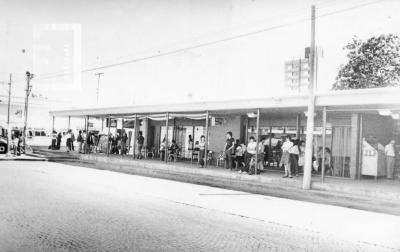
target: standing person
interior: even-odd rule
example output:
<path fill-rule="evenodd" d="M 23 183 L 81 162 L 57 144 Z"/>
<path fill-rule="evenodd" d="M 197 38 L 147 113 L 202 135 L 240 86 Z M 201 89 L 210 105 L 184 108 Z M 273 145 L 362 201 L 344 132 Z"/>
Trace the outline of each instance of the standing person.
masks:
<path fill-rule="evenodd" d="M 300 149 L 299 142 L 296 138 L 293 142 L 293 146 L 288 150 L 289 154 L 290 166 L 291 172 L 294 173 L 295 176 L 298 177 L 299 170 L 299 166 L 298 161 L 299 161 Z"/>
<path fill-rule="evenodd" d="M 205 141 L 205 137 L 203 134 L 200 138 L 200 142 L 198 144 L 199 149 L 198 162 L 202 169 L 204 167 L 205 161 L 205 147 L 206 143 Z"/>
<path fill-rule="evenodd" d="M 167 145 L 166 146 L 166 141 L 165 137 L 164 137 L 160 145 L 160 148 L 161 160 L 164 161 L 166 151 Z"/>
<path fill-rule="evenodd" d="M 56 149 L 59 150 L 60 150 L 61 147 L 62 135 L 60 131 L 57 136 L 57 140 Z"/>
<path fill-rule="evenodd" d="M 74 134 L 72 130 L 70 130 L 71 138 L 71 150 L 74 151 L 74 143 L 76 139 L 75 138 Z"/>
<path fill-rule="evenodd" d="M 285 175 L 283 176 L 284 178 L 287 177 L 292 178 L 290 166 L 290 157 L 289 150 L 293 145 L 292 140 L 291 142 L 290 136 L 287 136 L 284 141 L 281 148 L 282 152 L 281 160 L 280 162 L 280 166 L 282 169 L 284 165 Z"/>
<path fill-rule="evenodd" d="M 395 151 L 394 146 L 395 142 L 396 141 L 392 140 L 385 146 L 386 165 L 387 177 L 388 179 L 392 179 L 394 174 L 394 169 L 395 155 Z"/>
<path fill-rule="evenodd" d="M 126 153 L 126 144 L 128 140 L 128 138 L 127 134 L 125 130 L 122 130 L 121 141 L 121 155 L 125 155 Z"/>
<path fill-rule="evenodd" d="M 138 135 L 139 133 L 139 135 L 137 139 L 138 151 L 138 159 L 142 159 L 143 158 L 142 153 L 142 149 L 144 144 L 144 140 L 143 133 L 142 131 L 139 131 Z"/>
<path fill-rule="evenodd" d="M 83 142 L 82 145 L 83 149 L 83 153 L 86 153 L 87 145 L 87 137 L 86 130 L 83 130 L 82 134 L 82 138 Z"/>
<path fill-rule="evenodd" d="M 50 148 L 52 149 L 50 150 L 54 150 L 56 149 L 57 141 L 57 135 L 56 131 L 53 130 L 51 135 L 52 139 Z"/>
<path fill-rule="evenodd" d="M 299 159 L 298 164 L 299 168 L 301 167 L 304 171 L 305 157 L 305 143 L 304 141 L 300 141 L 299 146 L 300 153 L 299 154 Z"/>
<path fill-rule="evenodd" d="M 226 142 L 224 147 L 224 151 L 226 159 L 225 168 L 228 169 L 232 169 L 232 154 L 234 146 L 234 139 L 232 135 L 232 131 L 231 133 L 230 131 L 226 133 Z"/>
<path fill-rule="evenodd" d="M 66 137 L 66 142 L 67 152 L 70 152 L 71 150 L 71 132 L 70 128 L 67 132 Z"/>
<path fill-rule="evenodd" d="M 83 131 L 79 130 L 77 139 L 78 145 L 78 153 L 82 153 L 82 149 L 84 141 L 82 134 L 82 132 Z"/>
<path fill-rule="evenodd" d="M 86 144 L 87 142 L 86 146 L 87 150 L 86 148 L 86 153 L 88 153 L 88 155 L 91 151 L 91 147 L 94 143 L 94 141 L 93 132 L 88 132 L 87 137 Z"/>

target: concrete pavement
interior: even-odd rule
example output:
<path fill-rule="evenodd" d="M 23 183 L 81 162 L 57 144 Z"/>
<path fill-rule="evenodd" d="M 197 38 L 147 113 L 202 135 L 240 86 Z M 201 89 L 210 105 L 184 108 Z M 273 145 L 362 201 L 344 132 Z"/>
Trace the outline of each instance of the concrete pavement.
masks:
<path fill-rule="evenodd" d="M 278 198 L 210 187 L 78 167 L 46 162 L 10 162 L 0 162 L 0 250 L 5 251 L 191 251 L 400 251 L 400 217 L 345 208 Z"/>

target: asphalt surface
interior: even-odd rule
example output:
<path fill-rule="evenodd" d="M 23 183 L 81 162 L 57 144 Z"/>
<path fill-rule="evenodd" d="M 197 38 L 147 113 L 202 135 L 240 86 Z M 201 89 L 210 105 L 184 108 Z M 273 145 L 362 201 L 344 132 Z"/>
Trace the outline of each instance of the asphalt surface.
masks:
<path fill-rule="evenodd" d="M 400 217 L 345 208 L 272 197 L 216 188 L 79 167 L 47 162 L 34 162 L 2 161 L 0 165 L 0 251 L 400 251 Z"/>

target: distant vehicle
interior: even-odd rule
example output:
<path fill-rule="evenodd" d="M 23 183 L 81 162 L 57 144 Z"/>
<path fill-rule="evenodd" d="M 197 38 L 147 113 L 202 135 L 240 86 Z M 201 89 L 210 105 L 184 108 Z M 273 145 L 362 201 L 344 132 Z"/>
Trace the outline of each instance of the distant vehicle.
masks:
<path fill-rule="evenodd" d="M 7 129 L 3 127 L 0 126 L 0 131 L 1 129 L 0 135 L 1 133 L 0 138 L 0 154 L 6 154 L 7 152 Z"/>

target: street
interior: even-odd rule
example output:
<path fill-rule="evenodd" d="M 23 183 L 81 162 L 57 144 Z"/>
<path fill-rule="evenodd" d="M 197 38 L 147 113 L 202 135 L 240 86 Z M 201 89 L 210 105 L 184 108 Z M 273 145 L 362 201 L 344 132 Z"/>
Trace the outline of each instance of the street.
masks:
<path fill-rule="evenodd" d="M 48 162 L 14 161 L 0 161 L 0 251 L 347 251 L 400 251 L 400 217 L 346 208 L 292 200 L 184 183 Z"/>

